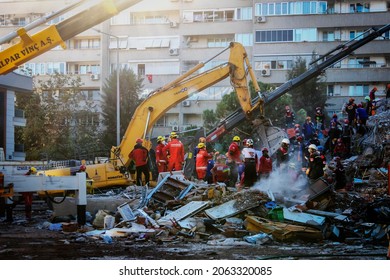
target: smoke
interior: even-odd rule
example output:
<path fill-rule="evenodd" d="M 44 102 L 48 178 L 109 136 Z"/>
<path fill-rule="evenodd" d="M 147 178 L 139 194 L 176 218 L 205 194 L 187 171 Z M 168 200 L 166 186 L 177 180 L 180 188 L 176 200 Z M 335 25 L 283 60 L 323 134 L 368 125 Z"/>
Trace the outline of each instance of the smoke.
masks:
<path fill-rule="evenodd" d="M 297 198 L 297 195 L 306 189 L 308 183 L 307 178 L 305 174 L 299 173 L 292 169 L 283 169 L 285 170 L 279 168 L 273 171 L 268 178 L 262 178 L 256 182 L 253 188 L 261 191 L 267 193 L 272 194 L 276 197 L 280 197 L 293 199 Z"/>

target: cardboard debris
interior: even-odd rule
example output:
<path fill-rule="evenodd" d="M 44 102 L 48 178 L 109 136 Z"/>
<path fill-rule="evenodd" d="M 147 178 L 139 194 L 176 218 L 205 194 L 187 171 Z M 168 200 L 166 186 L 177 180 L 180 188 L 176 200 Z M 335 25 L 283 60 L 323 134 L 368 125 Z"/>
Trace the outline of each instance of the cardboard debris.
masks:
<path fill-rule="evenodd" d="M 246 229 L 251 232 L 257 233 L 261 232 L 271 234 L 273 239 L 277 241 L 295 241 L 299 240 L 308 241 L 319 241 L 323 240 L 323 233 L 318 229 L 306 226 L 295 225 L 279 222 L 275 222 L 258 217 L 254 216 L 248 216 L 245 220 Z"/>

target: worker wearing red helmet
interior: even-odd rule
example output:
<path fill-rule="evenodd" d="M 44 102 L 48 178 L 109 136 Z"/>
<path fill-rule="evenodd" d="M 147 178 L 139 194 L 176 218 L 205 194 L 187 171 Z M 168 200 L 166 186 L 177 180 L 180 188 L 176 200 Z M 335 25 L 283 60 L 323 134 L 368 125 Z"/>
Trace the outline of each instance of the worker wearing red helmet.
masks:
<path fill-rule="evenodd" d="M 163 152 L 169 156 L 168 163 L 168 171 L 178 170 L 182 170 L 183 165 L 184 161 L 184 146 L 182 142 L 178 139 L 178 136 L 176 132 L 171 132 L 170 137 L 171 141 L 163 148 Z"/>
<path fill-rule="evenodd" d="M 376 92 L 378 91 L 377 87 L 373 87 L 373 89 L 371 90 L 369 94 L 370 100 L 372 102 L 375 100 L 376 96 Z"/>
<path fill-rule="evenodd" d="M 129 157 L 130 160 L 134 160 L 136 168 L 136 183 L 138 186 L 142 186 L 142 174 L 144 177 L 145 181 L 145 185 L 149 183 L 150 176 L 149 172 L 150 172 L 148 164 L 149 154 L 148 155 L 148 150 L 142 145 L 143 141 L 142 139 L 138 138 L 135 145 L 133 150 L 130 152 Z"/>

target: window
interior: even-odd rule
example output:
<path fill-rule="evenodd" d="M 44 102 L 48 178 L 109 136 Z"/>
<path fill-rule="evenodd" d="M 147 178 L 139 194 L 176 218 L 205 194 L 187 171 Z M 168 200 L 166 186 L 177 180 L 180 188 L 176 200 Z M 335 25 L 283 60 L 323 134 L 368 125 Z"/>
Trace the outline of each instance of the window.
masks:
<path fill-rule="evenodd" d="M 237 11 L 236 16 L 236 20 L 251 20 L 252 18 L 252 7 L 246 7 L 242 8 L 238 8 Z"/>
<path fill-rule="evenodd" d="M 207 45 L 209 48 L 218 47 L 228 47 L 230 43 L 231 42 L 235 39 L 233 38 L 209 38 L 207 41 Z"/>
<path fill-rule="evenodd" d="M 255 35 L 255 39 L 256 43 L 269 42 L 297 42 L 308 41 L 310 42 L 317 41 L 317 33 L 316 29 L 312 28 L 305 28 L 307 29 L 285 30 L 272 30 L 256 31 Z"/>
<path fill-rule="evenodd" d="M 327 42 L 334 41 L 335 41 L 335 36 L 333 31 L 324 31 L 323 34 L 323 41 L 329 41 Z"/>
<path fill-rule="evenodd" d="M 334 96 L 334 85 L 328 85 L 327 88 L 327 96 Z"/>
<path fill-rule="evenodd" d="M 138 76 L 145 76 L 145 64 L 138 64 L 137 68 L 137 72 Z"/>
<path fill-rule="evenodd" d="M 355 84 L 357 85 L 353 85 L 349 86 L 349 96 L 364 96 L 368 94 L 369 92 L 369 85 L 359 84 Z"/>
<path fill-rule="evenodd" d="M 294 2 L 285 2 L 277 3 L 273 2 L 265 3 L 255 3 L 255 15 L 257 16 L 264 15 L 262 16 L 275 15 L 283 15 L 306 14 L 323 14 L 327 12 L 327 1 L 298 1 Z"/>
<path fill-rule="evenodd" d="M 235 41 L 240 43 L 244 46 L 253 46 L 253 34 L 251 33 L 247 34 L 236 34 L 235 37 Z"/>

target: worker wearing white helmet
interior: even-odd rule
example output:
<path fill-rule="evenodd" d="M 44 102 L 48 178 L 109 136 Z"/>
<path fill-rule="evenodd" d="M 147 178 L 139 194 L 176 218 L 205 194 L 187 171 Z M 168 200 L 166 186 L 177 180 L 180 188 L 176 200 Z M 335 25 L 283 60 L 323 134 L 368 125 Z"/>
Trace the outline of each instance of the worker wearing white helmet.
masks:
<path fill-rule="evenodd" d="M 290 143 L 289 139 L 285 138 L 281 141 L 281 146 L 276 152 L 276 167 L 280 168 L 284 170 L 287 168 L 287 164 L 289 160 L 289 149 Z"/>
<path fill-rule="evenodd" d="M 317 180 L 324 175 L 324 168 L 326 164 L 326 162 L 325 157 L 318 152 L 318 149 L 316 145 L 312 144 L 308 147 L 309 154 L 308 167 L 306 171 L 307 176 L 309 181 L 309 184 L 312 184 Z"/>

